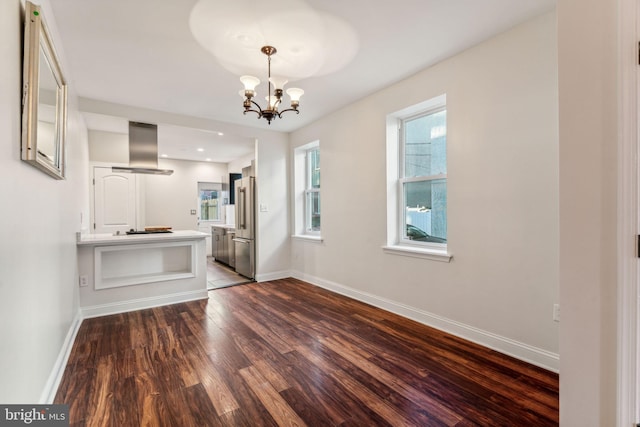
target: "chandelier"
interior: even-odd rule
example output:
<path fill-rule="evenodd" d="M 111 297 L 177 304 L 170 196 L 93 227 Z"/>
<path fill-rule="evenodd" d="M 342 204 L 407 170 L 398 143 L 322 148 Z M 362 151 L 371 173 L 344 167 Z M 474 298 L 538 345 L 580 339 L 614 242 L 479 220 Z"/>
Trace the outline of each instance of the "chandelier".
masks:
<path fill-rule="evenodd" d="M 256 112 L 259 118 L 265 118 L 269 125 L 276 117 L 281 118 L 283 113 L 290 111 L 294 111 L 299 114 L 298 106 L 300 98 L 304 93 L 303 89 L 296 88 L 292 88 L 285 90 L 291 101 L 291 108 L 280 111 L 278 109 L 282 100 L 284 85 L 289 81 L 284 78 L 271 77 L 271 56 L 277 52 L 276 48 L 271 46 L 265 46 L 260 49 L 268 58 L 268 94 L 265 98 L 267 102 L 267 106 L 263 109 L 254 100 L 256 93 L 255 88 L 261 82 L 258 78 L 252 76 L 246 75 L 240 77 L 240 81 L 244 84 L 244 90 L 239 91 L 244 100 L 243 104 L 244 108 L 243 114 L 250 112 Z M 271 85 L 273 85 L 274 91 L 273 96 L 271 92 Z"/>

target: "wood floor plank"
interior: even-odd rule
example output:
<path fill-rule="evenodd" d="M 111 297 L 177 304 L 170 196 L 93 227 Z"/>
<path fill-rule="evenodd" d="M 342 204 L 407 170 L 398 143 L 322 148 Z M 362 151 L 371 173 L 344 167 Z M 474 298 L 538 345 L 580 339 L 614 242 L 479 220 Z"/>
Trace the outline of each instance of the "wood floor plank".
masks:
<path fill-rule="evenodd" d="M 92 384 L 93 386 L 90 393 L 89 405 L 87 406 L 88 414 L 86 414 L 87 425 L 91 426 L 108 425 L 115 424 L 115 420 L 112 419 L 113 395 L 113 391 L 116 385 L 114 370 L 113 358 L 107 356 L 100 359 L 96 368 L 96 380 Z"/>
<path fill-rule="evenodd" d="M 188 411 L 192 416 L 196 427 L 207 426 L 213 427 L 218 426 L 224 426 L 224 423 L 219 419 L 217 411 L 209 398 L 209 394 L 206 389 L 207 386 L 203 383 L 189 387 L 185 391 L 185 396 L 188 407 Z"/>
<path fill-rule="evenodd" d="M 281 338 L 271 330 L 257 321 L 247 312 L 243 310 L 236 310 L 234 313 L 240 321 L 244 323 L 249 328 L 259 335 L 261 339 L 267 342 L 271 346 L 276 349 L 281 353 L 286 353 L 292 350 L 289 344 L 288 344 Z"/>
<path fill-rule="evenodd" d="M 314 403 L 315 408 L 325 414 L 322 420 L 330 425 L 347 425 L 357 421 L 356 425 L 371 425 L 380 426 L 389 424 L 384 419 L 364 405 L 327 372 L 297 351 L 286 354 L 291 370 L 291 374 L 295 379 L 295 387 L 303 394 L 307 396 L 308 400 Z"/>
<path fill-rule="evenodd" d="M 233 414 L 233 418 L 242 425 L 247 425 L 252 426 L 251 421 L 256 425 L 273 426 L 277 425 L 270 414 L 252 391 L 244 380 L 239 371 L 251 365 L 250 363 L 239 363 L 233 358 L 237 349 L 230 351 L 230 347 L 226 346 L 210 354 L 209 356 L 228 388 L 233 394 L 241 408 L 223 415 Z"/>
<path fill-rule="evenodd" d="M 264 377 L 260 373 L 257 369 L 252 366 L 240 370 L 241 375 L 267 410 L 272 416 L 279 426 L 302 427 L 306 426 L 306 424 Z"/>
<path fill-rule="evenodd" d="M 213 290 L 208 299 L 84 320 L 80 327 L 54 402 L 70 404 L 70 426 L 279 426 L 479 426 L 558 426 L 558 375 L 402 317 L 292 278 Z"/>
<path fill-rule="evenodd" d="M 88 368 L 75 364 L 72 368 L 75 375 L 64 375 L 60 385 L 56 398 L 60 402 L 64 402 L 69 404 L 69 416 L 71 420 L 84 423 L 85 417 L 89 411 L 90 400 L 93 383 L 96 379 L 96 375 L 95 368 Z"/>
<path fill-rule="evenodd" d="M 191 361 L 203 388 L 216 411 L 217 415 L 221 415 L 239 409 L 240 407 L 233 394 L 212 362 L 207 356 L 205 352 L 200 348 L 196 340 L 193 336 L 187 343 L 190 350 L 186 355 Z"/>
<path fill-rule="evenodd" d="M 254 339 L 249 339 L 239 335 L 234 335 L 234 339 L 237 345 L 243 352 L 251 362 L 253 366 L 257 368 L 263 376 L 265 376 L 276 390 L 281 391 L 290 388 L 290 385 L 284 377 L 279 373 L 278 369 L 275 365 L 282 361 L 281 353 L 272 349 L 266 344 Z"/>
<path fill-rule="evenodd" d="M 112 400 L 110 417 L 113 425 L 120 426 L 141 426 L 140 414 L 136 407 L 129 403 L 137 401 L 137 389 L 134 377 L 127 377 L 118 380 L 115 385 L 112 392 L 113 396 Z"/>
<path fill-rule="evenodd" d="M 159 425 L 164 426 L 179 425 L 168 409 L 168 405 L 165 398 L 161 393 L 161 388 L 158 384 L 159 379 L 145 372 L 135 376 L 135 382 L 138 400 L 134 404 L 139 412 L 140 426 L 150 426 Z"/>

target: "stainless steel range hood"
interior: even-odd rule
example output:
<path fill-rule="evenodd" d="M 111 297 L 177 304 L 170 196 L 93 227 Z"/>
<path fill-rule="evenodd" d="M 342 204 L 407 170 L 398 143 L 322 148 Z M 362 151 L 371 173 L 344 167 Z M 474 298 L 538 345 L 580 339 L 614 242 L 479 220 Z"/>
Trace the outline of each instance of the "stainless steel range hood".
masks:
<path fill-rule="evenodd" d="M 119 167 L 113 166 L 111 171 L 118 172 L 126 172 L 142 174 L 171 175 L 174 170 L 158 169 L 157 129 L 157 125 L 135 122 L 129 122 L 129 167 Z"/>

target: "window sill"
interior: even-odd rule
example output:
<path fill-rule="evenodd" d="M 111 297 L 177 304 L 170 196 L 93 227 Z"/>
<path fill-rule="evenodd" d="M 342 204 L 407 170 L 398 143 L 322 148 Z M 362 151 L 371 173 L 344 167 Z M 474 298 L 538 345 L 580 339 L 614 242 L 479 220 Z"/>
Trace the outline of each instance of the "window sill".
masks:
<path fill-rule="evenodd" d="M 422 248 L 405 246 L 395 245 L 390 246 L 382 246 L 383 252 L 395 255 L 412 257 L 432 260 L 442 262 L 450 262 L 453 256 L 445 250 L 441 250 L 429 248 Z"/>
<path fill-rule="evenodd" d="M 301 235 L 298 234 L 290 236 L 295 240 L 305 241 L 313 243 L 317 243 L 319 244 L 323 242 L 323 240 L 321 236 L 317 235 Z"/>

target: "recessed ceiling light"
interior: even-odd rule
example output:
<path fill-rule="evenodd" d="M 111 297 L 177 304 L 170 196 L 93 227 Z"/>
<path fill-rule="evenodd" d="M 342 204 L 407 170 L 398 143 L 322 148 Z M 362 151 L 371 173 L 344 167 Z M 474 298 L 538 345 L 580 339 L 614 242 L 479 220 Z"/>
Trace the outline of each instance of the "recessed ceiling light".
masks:
<path fill-rule="evenodd" d="M 169 156 L 166 154 L 161 154 L 161 157 L 166 158 Z"/>
<path fill-rule="evenodd" d="M 211 158 L 207 158 L 204 160 L 208 161 L 211 161 Z"/>
<path fill-rule="evenodd" d="M 205 150 L 202 148 L 198 148 L 197 150 L 198 152 L 202 152 Z"/>
<path fill-rule="evenodd" d="M 218 136 L 222 136 L 225 134 L 222 132 L 218 132 Z"/>

